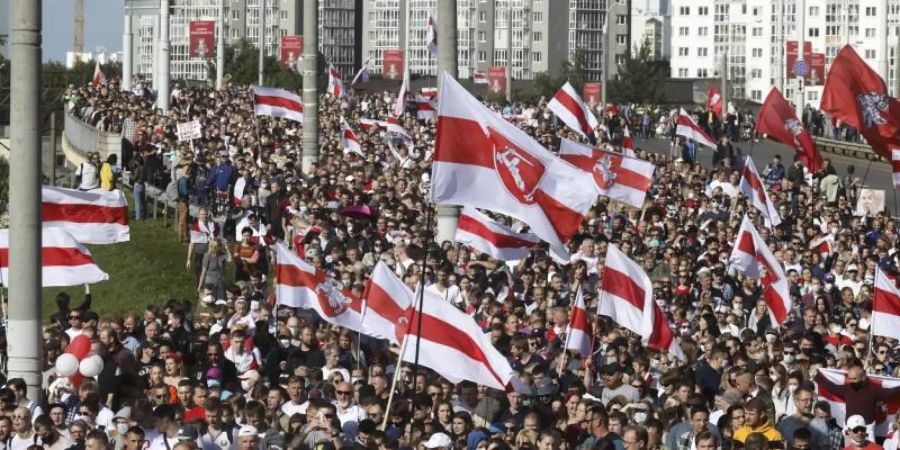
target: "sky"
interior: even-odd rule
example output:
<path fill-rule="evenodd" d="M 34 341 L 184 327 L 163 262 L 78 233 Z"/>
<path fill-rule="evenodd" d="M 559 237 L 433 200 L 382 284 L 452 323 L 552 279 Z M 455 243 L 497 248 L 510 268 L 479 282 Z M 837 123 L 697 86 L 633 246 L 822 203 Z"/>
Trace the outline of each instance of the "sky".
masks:
<path fill-rule="evenodd" d="M 85 38 L 85 51 L 95 51 L 100 47 L 104 47 L 110 51 L 115 52 L 122 50 L 122 40 L 124 0 L 85 0 L 85 22 L 84 26 Z M 74 0 L 42 0 L 43 38 L 43 61 L 53 60 L 65 63 L 65 54 L 73 48 L 73 32 Z M 10 0 L 0 0 L 0 34 L 9 33 Z M 2 53 L 9 55 L 7 48 Z"/>

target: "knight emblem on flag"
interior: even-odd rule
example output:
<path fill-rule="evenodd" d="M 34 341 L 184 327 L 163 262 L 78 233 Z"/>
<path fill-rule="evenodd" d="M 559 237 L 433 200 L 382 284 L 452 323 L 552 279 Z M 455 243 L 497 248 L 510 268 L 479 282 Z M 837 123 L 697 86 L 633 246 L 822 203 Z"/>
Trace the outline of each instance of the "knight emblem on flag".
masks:
<path fill-rule="evenodd" d="M 602 189 L 607 189 L 615 183 L 616 175 L 617 163 L 621 161 L 609 154 L 605 154 L 598 159 L 593 168 L 593 175 L 597 185 Z"/>
<path fill-rule="evenodd" d="M 325 279 L 315 287 L 323 312 L 330 317 L 335 317 L 344 313 L 348 308 L 352 301 L 342 291 L 342 286 L 336 281 L 329 277 L 325 277 Z"/>
<path fill-rule="evenodd" d="M 878 92 L 870 92 L 858 96 L 857 101 L 860 107 L 863 117 L 863 126 L 867 129 L 873 126 L 887 125 L 887 121 L 881 113 L 888 110 L 888 101 L 886 95 Z"/>
<path fill-rule="evenodd" d="M 494 161 L 495 169 L 506 190 L 521 203 L 529 205 L 536 203 L 534 195 L 545 172 L 545 166 L 536 158 L 527 152 L 520 149 L 497 133 L 490 133 L 489 137 L 493 144 L 494 150 Z"/>

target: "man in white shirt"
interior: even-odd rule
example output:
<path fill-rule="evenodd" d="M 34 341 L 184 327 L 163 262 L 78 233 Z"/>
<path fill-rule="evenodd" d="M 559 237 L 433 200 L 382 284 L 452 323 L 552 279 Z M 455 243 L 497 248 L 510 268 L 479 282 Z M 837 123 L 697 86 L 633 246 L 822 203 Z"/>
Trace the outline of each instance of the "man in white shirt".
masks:
<path fill-rule="evenodd" d="M 578 252 L 572 255 L 570 259 L 570 263 L 574 263 L 580 260 L 584 261 L 587 266 L 587 271 L 588 275 L 594 275 L 598 273 L 597 268 L 598 257 L 594 254 L 594 239 L 587 238 L 582 241 Z"/>
<path fill-rule="evenodd" d="M 173 406 L 168 404 L 164 404 L 157 407 L 153 412 L 156 423 L 156 427 L 161 433 L 150 442 L 148 450 L 170 450 L 179 442 L 178 435 L 180 430 L 179 425 L 175 418 L 176 414 Z"/>
<path fill-rule="evenodd" d="M 454 305 L 458 305 L 462 302 L 462 298 L 460 290 L 458 286 L 449 284 L 449 276 L 453 268 L 443 265 L 438 269 L 436 282 L 428 286 L 426 289 L 429 293 L 433 293 L 446 301 Z"/>
<path fill-rule="evenodd" d="M 292 376 L 288 382 L 287 389 L 289 400 L 282 405 L 281 410 L 288 418 L 298 413 L 304 415 L 305 415 L 309 402 L 305 400 L 305 384 L 303 378 L 296 376 Z"/>
<path fill-rule="evenodd" d="M 87 156 L 87 160 L 80 164 L 76 172 L 76 176 L 80 178 L 79 189 L 85 191 L 99 188 L 99 154 L 91 152 Z"/>
<path fill-rule="evenodd" d="M 342 427 L 349 423 L 358 423 L 368 417 L 366 411 L 360 406 L 353 401 L 354 397 L 353 387 L 350 383 L 345 381 L 337 385 L 335 389 L 335 395 L 336 399 L 333 403 L 337 410 L 337 416 L 341 423 Z"/>

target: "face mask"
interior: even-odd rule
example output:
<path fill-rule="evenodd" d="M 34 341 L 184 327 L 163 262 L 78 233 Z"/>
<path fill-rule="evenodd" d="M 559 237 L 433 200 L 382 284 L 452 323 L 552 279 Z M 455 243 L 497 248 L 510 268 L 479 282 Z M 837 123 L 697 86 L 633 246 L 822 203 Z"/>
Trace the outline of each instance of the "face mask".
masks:
<path fill-rule="evenodd" d="M 642 411 L 638 411 L 633 414 L 633 418 L 635 422 L 639 424 L 643 424 L 646 421 L 647 417 L 647 413 Z"/>
<path fill-rule="evenodd" d="M 129 427 L 127 423 L 120 423 L 116 425 L 116 431 L 118 435 L 123 436 L 127 433 Z"/>
<path fill-rule="evenodd" d="M 789 354 L 783 356 L 783 360 L 786 364 L 790 364 L 794 362 L 795 358 L 795 355 L 791 354 Z"/>
<path fill-rule="evenodd" d="M 241 380 L 241 386 L 242 390 L 246 392 L 251 390 L 253 386 L 252 382 L 249 380 Z"/>
<path fill-rule="evenodd" d="M 279 341 L 278 341 L 280 346 L 285 349 L 289 347 L 291 343 L 291 340 L 289 339 L 279 339 Z"/>

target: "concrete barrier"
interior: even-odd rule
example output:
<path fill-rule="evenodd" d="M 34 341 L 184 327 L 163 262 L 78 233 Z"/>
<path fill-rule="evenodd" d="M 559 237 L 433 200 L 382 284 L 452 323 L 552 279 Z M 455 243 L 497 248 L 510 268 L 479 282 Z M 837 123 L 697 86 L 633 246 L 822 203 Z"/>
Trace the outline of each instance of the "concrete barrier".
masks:
<path fill-rule="evenodd" d="M 876 161 L 885 161 L 885 159 L 875 153 L 868 144 L 862 144 L 843 141 L 819 137 L 814 137 L 814 141 L 817 148 L 821 153 L 828 153 L 841 155 L 857 159 Z"/>

